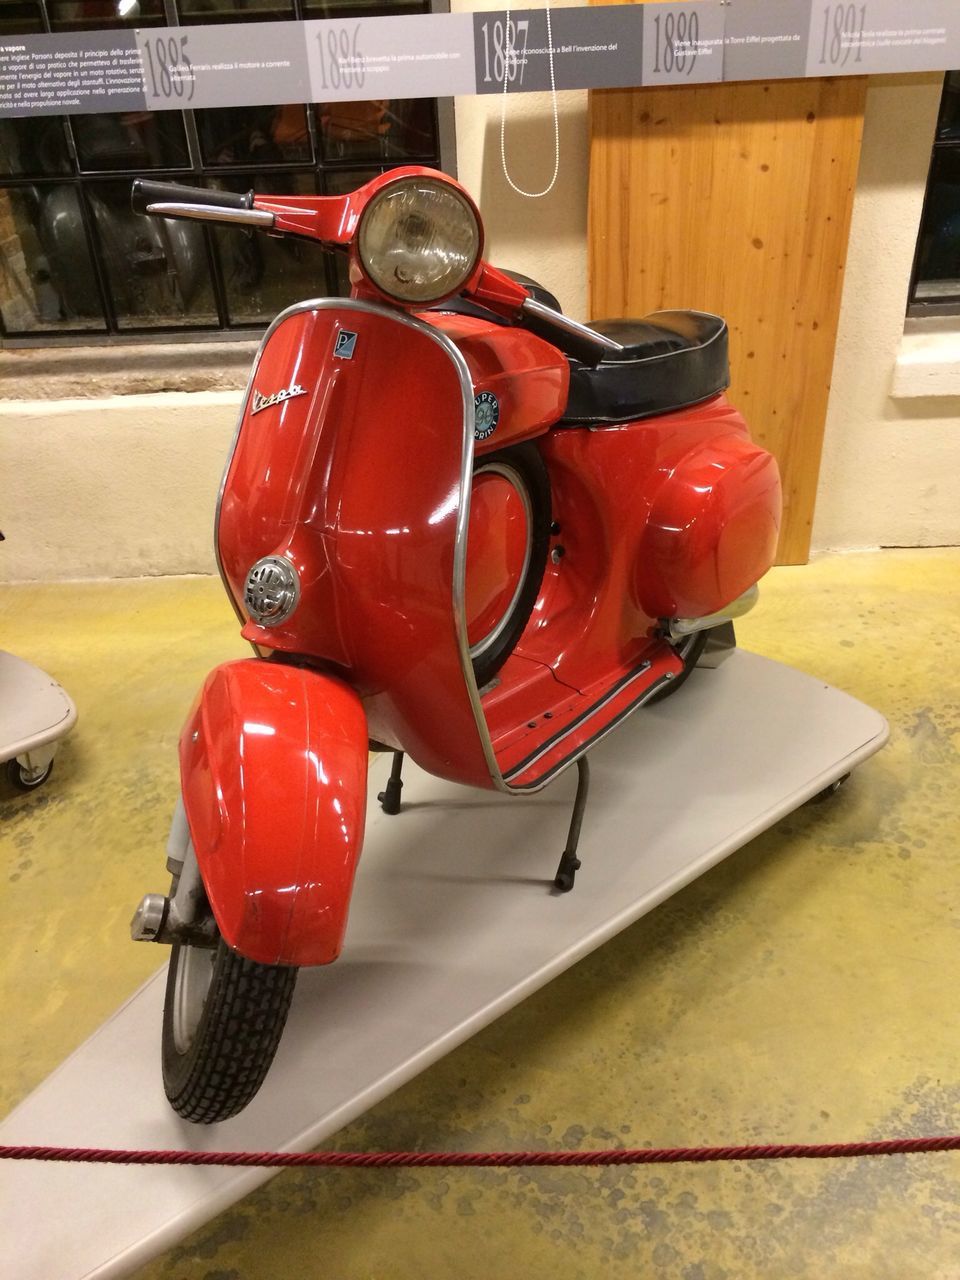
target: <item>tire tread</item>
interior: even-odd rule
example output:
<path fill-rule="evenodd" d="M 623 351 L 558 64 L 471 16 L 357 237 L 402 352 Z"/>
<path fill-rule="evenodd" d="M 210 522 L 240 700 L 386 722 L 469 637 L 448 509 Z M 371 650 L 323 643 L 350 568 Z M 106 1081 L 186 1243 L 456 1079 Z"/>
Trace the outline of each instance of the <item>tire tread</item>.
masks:
<path fill-rule="evenodd" d="M 176 1113 L 193 1123 L 213 1123 L 227 1119 L 241 1111 L 257 1093 L 273 1061 L 285 1024 L 298 973 L 296 968 L 264 965 L 246 959 L 229 949 L 221 940 L 209 993 L 193 1044 L 184 1055 L 175 1051 L 171 1013 L 177 956 L 171 956 L 163 1029 L 163 1074 L 166 1094 Z"/>

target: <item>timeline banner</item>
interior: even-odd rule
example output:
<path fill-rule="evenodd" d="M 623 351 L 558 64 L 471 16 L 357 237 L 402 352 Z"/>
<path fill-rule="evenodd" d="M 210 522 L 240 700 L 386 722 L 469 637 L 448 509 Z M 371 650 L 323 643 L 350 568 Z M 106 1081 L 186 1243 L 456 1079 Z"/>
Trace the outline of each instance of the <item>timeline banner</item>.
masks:
<path fill-rule="evenodd" d="M 3 38 L 0 42 L 0 116 L 173 109 L 525 92 L 550 89 L 604 88 L 949 70 L 960 66 L 960 0 L 678 0 L 674 2 L 552 9 L 538 9 L 156 28 Z"/>

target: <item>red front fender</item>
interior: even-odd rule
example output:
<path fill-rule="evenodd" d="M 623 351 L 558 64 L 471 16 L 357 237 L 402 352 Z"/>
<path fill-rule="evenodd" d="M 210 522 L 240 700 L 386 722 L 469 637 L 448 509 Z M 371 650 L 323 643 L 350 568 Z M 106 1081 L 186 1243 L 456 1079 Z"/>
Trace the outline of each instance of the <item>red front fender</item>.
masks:
<path fill-rule="evenodd" d="M 251 960 L 272 964 L 313 965 L 332 962 L 341 951 L 355 870 L 362 842 L 366 804 L 368 741 L 365 716 L 358 695 L 342 682 L 310 670 L 258 659 L 227 662 L 210 673 L 186 722 L 179 745 L 183 799 L 200 870 L 214 916 L 226 943 Z"/>

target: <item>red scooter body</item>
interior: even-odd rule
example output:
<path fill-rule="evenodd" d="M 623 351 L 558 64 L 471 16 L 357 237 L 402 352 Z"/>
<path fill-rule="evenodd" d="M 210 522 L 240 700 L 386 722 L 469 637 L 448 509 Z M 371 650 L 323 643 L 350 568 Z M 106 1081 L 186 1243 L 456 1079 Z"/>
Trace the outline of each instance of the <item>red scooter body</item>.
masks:
<path fill-rule="evenodd" d="M 415 318 L 364 300 L 322 300 L 293 307 L 272 326 L 258 357 L 250 387 L 312 389 L 255 414 L 249 395 L 224 485 L 218 528 L 219 561 L 239 611 L 249 565 L 269 555 L 293 562 L 303 583 L 300 604 L 284 624 L 265 628 L 248 619 L 242 634 L 258 647 L 311 658 L 358 691 L 373 739 L 409 753 L 425 770 L 469 785 L 519 791 L 543 786 L 657 683 L 683 669 L 672 647 L 659 636 L 660 618 L 709 615 L 747 590 L 772 562 L 778 529 L 779 487 L 774 460 L 750 440 L 744 421 L 722 396 L 681 412 L 599 429 L 553 428 L 564 408 L 569 365 L 562 353 L 531 334 L 455 314 Z M 492 689 L 480 695 L 466 654 L 476 615 L 510 592 L 482 591 L 483 578 L 510 583 L 510 554 L 496 540 L 509 534 L 509 485 L 500 496 L 482 491 L 483 511 L 471 518 L 474 461 L 512 444 L 534 438 L 549 475 L 556 531 L 532 617 Z M 501 395 L 503 430 L 478 443 L 473 428 L 473 400 L 486 392 Z M 334 354 L 341 331 L 357 335 L 350 361 Z M 517 774 L 517 765 L 550 741 L 550 755 Z M 612 704 L 607 695 L 622 681 L 625 685 Z"/>
<path fill-rule="evenodd" d="M 214 934 L 246 960 L 273 967 L 328 963 L 340 952 L 364 826 L 368 745 L 410 755 L 424 770 L 456 782 L 515 794 L 540 789 L 575 762 L 625 717 L 686 673 L 688 660 L 677 638 L 714 625 L 773 563 L 782 501 L 776 463 L 751 439 L 742 418 L 726 399 L 726 333 L 721 321 L 690 312 L 648 318 L 626 345 L 570 321 L 483 261 L 479 214 L 457 184 L 429 170 L 394 170 L 347 197 L 237 197 L 143 183 L 139 196 L 148 213 L 239 221 L 348 248 L 353 297 L 304 301 L 281 314 L 267 332 L 253 367 L 217 508 L 216 548 L 221 575 L 257 658 L 221 666 L 208 678 L 184 729 L 180 752 L 184 807 Z M 210 940 L 186 885 L 138 936 L 203 946 Z M 418 262 L 448 230 L 434 204 L 456 205 L 438 271 L 463 258 L 456 286 L 418 306 Z M 378 239 L 372 211 L 409 195 L 413 203 Z M 174 977 L 173 1011 L 189 1008 L 193 976 Z M 180 1112 L 183 1087 L 178 1065 L 167 1092 Z M 461 249 L 471 217 L 477 222 L 471 250 Z M 184 1032 L 173 1058 L 193 1053 Z M 689 362 L 674 388 L 677 352 Z"/>

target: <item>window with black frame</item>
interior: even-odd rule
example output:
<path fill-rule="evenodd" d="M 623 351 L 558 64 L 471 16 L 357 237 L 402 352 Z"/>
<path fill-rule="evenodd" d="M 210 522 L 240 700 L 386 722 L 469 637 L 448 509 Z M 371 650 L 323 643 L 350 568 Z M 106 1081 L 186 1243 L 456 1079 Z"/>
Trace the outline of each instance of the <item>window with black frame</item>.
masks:
<path fill-rule="evenodd" d="M 130 212 L 130 180 L 140 175 L 225 190 L 296 194 L 332 194 L 348 191 L 397 164 L 442 165 L 437 100 L 419 99 L 174 111 L 0 119 L 0 336 L 8 344 L 129 336 L 261 328 L 285 305 L 305 297 L 346 291 L 345 270 L 338 257 L 313 244 L 266 238 L 243 230 L 137 217 Z M 428 12 L 430 0 L 164 0 L 5 0 L 0 5 L 0 37 L 49 32 Z"/>
<path fill-rule="evenodd" d="M 908 315 L 960 314 L 960 70 L 947 73 L 938 121 L 910 291 Z"/>

